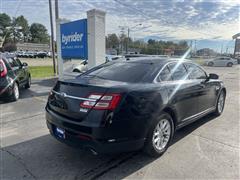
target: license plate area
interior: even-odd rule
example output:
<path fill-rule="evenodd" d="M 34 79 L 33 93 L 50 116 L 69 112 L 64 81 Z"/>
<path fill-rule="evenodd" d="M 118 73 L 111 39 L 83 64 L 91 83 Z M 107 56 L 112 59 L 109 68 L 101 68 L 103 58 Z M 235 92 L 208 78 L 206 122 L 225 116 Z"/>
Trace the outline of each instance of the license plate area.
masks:
<path fill-rule="evenodd" d="M 57 127 L 56 128 L 55 126 L 54 131 L 55 136 L 61 139 L 65 139 L 65 130 L 61 128 Z"/>

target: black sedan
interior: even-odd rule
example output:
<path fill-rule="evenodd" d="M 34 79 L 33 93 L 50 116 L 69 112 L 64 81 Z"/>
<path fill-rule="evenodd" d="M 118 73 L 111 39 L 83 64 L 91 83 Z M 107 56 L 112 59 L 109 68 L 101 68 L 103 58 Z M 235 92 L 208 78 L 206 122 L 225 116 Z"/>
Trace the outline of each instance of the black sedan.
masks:
<path fill-rule="evenodd" d="M 69 145 L 86 148 L 95 153 L 108 153 L 138 150 L 142 148 L 149 154 L 153 156 L 158 156 L 164 153 L 168 147 L 173 137 L 176 130 L 210 113 L 219 115 L 223 112 L 226 94 L 226 89 L 216 74 L 207 74 L 201 67 L 187 60 L 170 60 L 145 58 L 141 59 L 121 62 L 107 63 L 96 67 L 74 78 L 67 78 L 59 80 L 51 91 L 46 107 L 46 113 L 47 125 L 52 135 L 60 141 Z"/>
<path fill-rule="evenodd" d="M 8 57 L 2 56 L 0 53 L 0 98 L 5 100 L 9 100 L 16 101 L 19 99 L 19 89 L 23 87 L 27 89 L 30 88 L 31 84 L 31 76 L 27 63 L 22 63 L 18 58 L 12 57 Z"/>

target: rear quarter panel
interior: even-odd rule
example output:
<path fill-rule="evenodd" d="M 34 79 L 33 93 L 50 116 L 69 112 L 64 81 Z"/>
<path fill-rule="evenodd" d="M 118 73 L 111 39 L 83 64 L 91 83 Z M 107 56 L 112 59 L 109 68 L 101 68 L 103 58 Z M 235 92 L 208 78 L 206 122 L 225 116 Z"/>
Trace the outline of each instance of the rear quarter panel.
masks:
<path fill-rule="evenodd" d="M 131 133 L 135 135 L 136 137 L 134 138 L 142 138 L 146 137 L 146 135 L 151 124 L 153 118 L 157 118 L 161 113 L 168 101 L 167 90 L 163 87 L 161 87 L 157 84 L 146 84 L 144 85 L 135 85 L 137 86 L 131 88 L 123 101 L 119 110 L 115 115 L 114 121 L 125 121 L 128 126 L 131 126 Z"/>

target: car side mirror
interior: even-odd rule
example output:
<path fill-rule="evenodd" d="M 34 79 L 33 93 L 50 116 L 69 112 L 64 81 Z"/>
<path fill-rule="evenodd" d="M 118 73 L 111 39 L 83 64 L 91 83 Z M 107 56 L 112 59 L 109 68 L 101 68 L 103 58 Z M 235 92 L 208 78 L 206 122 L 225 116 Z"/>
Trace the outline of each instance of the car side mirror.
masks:
<path fill-rule="evenodd" d="M 23 61 L 22 66 L 28 66 L 28 65 L 25 61 L 24 63 Z"/>
<path fill-rule="evenodd" d="M 212 73 L 210 73 L 208 77 L 208 79 L 218 79 L 220 77 L 216 74 Z"/>

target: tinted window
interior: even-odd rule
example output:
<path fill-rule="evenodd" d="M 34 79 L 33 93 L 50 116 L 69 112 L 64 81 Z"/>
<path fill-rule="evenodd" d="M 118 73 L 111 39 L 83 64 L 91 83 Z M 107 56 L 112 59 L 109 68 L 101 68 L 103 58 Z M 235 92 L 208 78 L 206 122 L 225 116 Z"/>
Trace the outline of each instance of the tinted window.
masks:
<path fill-rule="evenodd" d="M 21 66 L 22 65 L 21 61 L 17 58 L 15 59 L 19 66 Z"/>
<path fill-rule="evenodd" d="M 8 71 L 11 71 L 12 70 L 10 66 L 10 65 L 6 59 L 3 59 L 3 60 Z"/>
<path fill-rule="evenodd" d="M 225 60 L 225 58 L 220 58 L 217 60 Z"/>
<path fill-rule="evenodd" d="M 10 66 L 13 67 L 17 67 L 21 65 L 13 58 L 8 58 L 6 59 Z"/>
<path fill-rule="evenodd" d="M 206 74 L 201 68 L 200 69 L 197 65 L 188 63 L 186 64 L 185 65 L 187 69 L 188 73 L 189 80 L 190 79 L 206 79 Z"/>
<path fill-rule="evenodd" d="M 91 76 L 104 79 L 116 81 L 129 82 L 141 82 L 145 80 L 146 77 L 147 79 L 148 74 L 152 72 L 153 70 L 153 65 L 149 63 L 150 64 L 144 63 L 133 63 L 129 62 L 131 63 L 108 63 L 102 66 L 100 66 L 96 67 L 92 72 L 91 70 L 84 74 L 82 75 L 85 76 Z"/>
<path fill-rule="evenodd" d="M 158 78 L 158 81 L 168 81 L 172 80 L 170 71 L 168 67 L 165 67 L 161 72 Z"/>
<path fill-rule="evenodd" d="M 186 79 L 187 73 L 187 72 L 184 66 L 182 65 L 184 64 L 177 63 L 173 63 L 169 65 L 169 68 L 171 72 L 172 78 L 174 80 L 182 80 Z"/>

